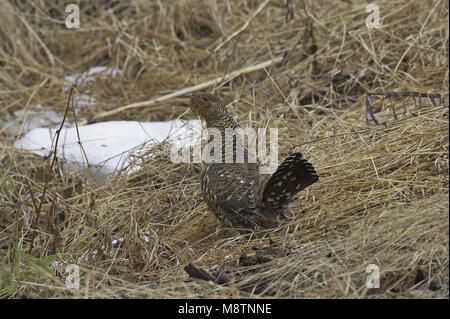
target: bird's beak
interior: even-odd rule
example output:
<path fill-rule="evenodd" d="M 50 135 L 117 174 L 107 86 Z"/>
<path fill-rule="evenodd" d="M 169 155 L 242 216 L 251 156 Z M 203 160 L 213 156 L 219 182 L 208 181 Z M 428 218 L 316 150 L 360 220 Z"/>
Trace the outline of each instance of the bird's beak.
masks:
<path fill-rule="evenodd" d="M 185 97 L 190 98 L 192 98 L 193 94 L 192 96 L 192 93 L 189 93 L 185 95 Z"/>

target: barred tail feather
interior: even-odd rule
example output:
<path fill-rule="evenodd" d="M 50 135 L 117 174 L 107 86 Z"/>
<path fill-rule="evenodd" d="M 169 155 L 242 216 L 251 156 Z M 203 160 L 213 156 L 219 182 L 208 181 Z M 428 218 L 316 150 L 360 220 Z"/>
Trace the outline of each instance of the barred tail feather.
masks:
<path fill-rule="evenodd" d="M 269 179 L 265 185 L 262 198 L 262 202 L 267 206 L 278 207 L 284 207 L 289 203 L 295 194 L 317 181 L 319 177 L 311 164 L 302 158 L 302 153 L 293 153 L 284 160 L 279 166 L 273 175 Z"/>

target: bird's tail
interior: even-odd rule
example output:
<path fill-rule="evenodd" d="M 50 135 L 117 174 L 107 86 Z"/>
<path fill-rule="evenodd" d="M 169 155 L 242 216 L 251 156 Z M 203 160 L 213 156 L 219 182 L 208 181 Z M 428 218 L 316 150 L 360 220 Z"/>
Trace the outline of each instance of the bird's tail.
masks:
<path fill-rule="evenodd" d="M 262 202 L 267 206 L 282 208 L 287 206 L 287 205 L 297 193 L 317 181 L 319 177 L 311 164 L 302 158 L 302 153 L 293 153 L 285 159 L 267 181 L 264 186 L 262 197 Z"/>

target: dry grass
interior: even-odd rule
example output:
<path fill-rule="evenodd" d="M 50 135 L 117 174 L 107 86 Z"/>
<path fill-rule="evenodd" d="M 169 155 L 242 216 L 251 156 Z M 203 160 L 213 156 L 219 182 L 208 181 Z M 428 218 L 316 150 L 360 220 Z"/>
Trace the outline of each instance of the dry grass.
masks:
<path fill-rule="evenodd" d="M 365 1 L 330 3 L 326 1 L 292 1 L 294 16 L 286 22 L 287 7 L 280 1 L 270 1 L 237 36 L 227 39 L 244 25 L 264 1 L 98 1 L 81 3 L 81 30 L 64 28 L 64 1 L 0 1 L 0 119 L 19 108 L 34 111 L 36 103 L 63 114 L 68 96 L 61 91 L 63 77 L 69 74 L 86 71 L 93 66 L 104 65 L 122 71 L 117 78 L 103 77 L 76 92 L 97 97 L 97 106 L 77 109 L 77 119 L 86 119 L 127 104 L 152 99 L 279 56 L 284 61 L 218 85 L 221 96 L 235 101 L 229 109 L 241 125 L 279 127 L 280 160 L 291 151 L 300 151 L 315 165 L 321 180 L 309 188 L 292 207 L 297 218 L 272 230 L 230 237 L 207 209 L 200 193 L 198 164 L 171 164 L 167 144 L 150 149 L 156 156 L 135 158 L 145 167 L 129 176 L 122 174 L 100 186 L 82 170 L 72 170 L 60 161 L 51 171 L 49 162 L 13 147 L 16 135 L 0 128 L 0 282 L 3 296 L 12 298 L 119 297 L 143 297 L 147 298 L 254 297 L 449 298 L 448 93 L 448 1 L 381 1 L 382 29 L 366 30 Z M 386 101 L 375 103 L 375 113 L 386 125 L 365 124 L 365 91 L 418 91 L 444 94 L 444 104 L 433 106 L 427 101 L 407 99 L 408 114 L 395 121 Z M 184 99 L 176 98 L 148 107 L 134 108 L 114 116 L 115 120 L 166 120 L 192 116 Z M 269 237 L 291 253 L 250 267 L 242 264 L 240 256 L 269 245 Z M 183 268 L 190 261 L 214 273 L 225 267 L 235 283 L 228 285 L 190 279 Z M 76 291 L 65 287 L 67 263 L 81 266 L 81 289 Z M 375 264 L 380 268 L 380 289 L 366 289 L 366 265 Z M 43 188 L 48 181 L 48 190 L 38 215 Z M 51 261 L 59 264 L 49 272 Z"/>

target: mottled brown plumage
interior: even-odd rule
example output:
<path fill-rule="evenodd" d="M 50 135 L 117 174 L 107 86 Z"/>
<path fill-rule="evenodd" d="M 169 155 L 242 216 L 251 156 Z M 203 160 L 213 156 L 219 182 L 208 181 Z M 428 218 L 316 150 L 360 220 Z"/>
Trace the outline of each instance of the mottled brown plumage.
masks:
<path fill-rule="evenodd" d="M 206 202 L 209 208 L 225 226 L 241 228 L 272 227 L 278 224 L 281 220 L 294 217 L 288 207 L 295 194 L 318 180 L 318 176 L 312 165 L 302 158 L 301 153 L 294 153 L 287 157 L 272 175 L 266 175 L 260 174 L 258 163 L 208 163 L 204 163 L 201 175 L 201 189 Z M 218 96 L 202 92 L 189 94 L 191 110 L 205 120 L 208 128 L 218 128 L 222 134 L 224 142 L 225 128 L 238 128 L 237 124 L 227 110 L 225 105 Z M 225 146 L 222 142 L 223 151 L 221 156 L 225 159 Z"/>

